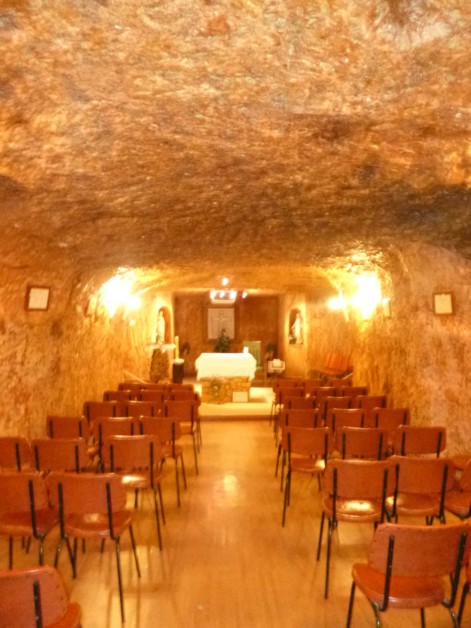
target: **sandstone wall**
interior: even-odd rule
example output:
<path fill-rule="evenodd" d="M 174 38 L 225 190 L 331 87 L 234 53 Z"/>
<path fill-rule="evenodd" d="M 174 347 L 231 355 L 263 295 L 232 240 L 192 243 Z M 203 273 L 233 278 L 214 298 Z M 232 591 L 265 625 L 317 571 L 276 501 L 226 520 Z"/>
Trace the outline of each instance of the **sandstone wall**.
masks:
<path fill-rule="evenodd" d="M 354 346 L 355 382 L 368 384 L 375 391 L 387 394 L 393 406 L 407 405 L 411 410 L 411 419 L 417 424 L 430 425 L 437 424 L 446 426 L 450 453 L 469 452 L 471 447 L 471 370 L 471 264 L 464 259 L 445 250 L 433 247 L 415 246 L 403 250 L 391 258 L 391 319 L 377 314 L 369 324 L 353 323 Z M 450 316 L 436 316 L 433 311 L 433 292 L 453 291 L 456 312 Z"/>
<path fill-rule="evenodd" d="M 132 373 L 143 378 L 148 378 L 151 350 L 148 345 L 155 339 L 156 309 L 158 303 L 171 305 L 170 295 L 148 296 L 144 298 L 141 310 L 126 315 L 120 310 L 111 320 L 103 310 L 86 313 L 90 291 L 90 282 L 80 281 L 66 273 L 40 276 L 32 280 L 15 273 L 4 273 L 2 275 L 0 322 L 0 347 L 3 390 L 0 403 L 0 434 L 21 434 L 31 438 L 44 434 L 45 417 L 48 413 L 67 414 L 80 414 L 84 399 L 102 399 L 103 391 L 108 388 L 115 388 L 120 380 Z M 50 305 L 48 311 L 26 311 L 24 306 L 27 283 L 51 286 Z"/>

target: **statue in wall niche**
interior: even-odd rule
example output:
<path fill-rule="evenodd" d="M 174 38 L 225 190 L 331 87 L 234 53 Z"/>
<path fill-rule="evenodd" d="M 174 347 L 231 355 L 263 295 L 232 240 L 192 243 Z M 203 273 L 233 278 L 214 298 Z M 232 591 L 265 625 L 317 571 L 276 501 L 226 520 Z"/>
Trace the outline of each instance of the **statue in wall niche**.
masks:
<path fill-rule="evenodd" d="M 157 344 L 165 342 L 165 338 L 166 326 L 165 318 L 162 310 L 160 310 L 158 316 L 157 322 L 156 341 Z"/>
<path fill-rule="evenodd" d="M 293 323 L 291 326 L 289 334 L 289 344 L 303 344 L 303 334 L 302 321 L 300 312 L 297 312 Z"/>

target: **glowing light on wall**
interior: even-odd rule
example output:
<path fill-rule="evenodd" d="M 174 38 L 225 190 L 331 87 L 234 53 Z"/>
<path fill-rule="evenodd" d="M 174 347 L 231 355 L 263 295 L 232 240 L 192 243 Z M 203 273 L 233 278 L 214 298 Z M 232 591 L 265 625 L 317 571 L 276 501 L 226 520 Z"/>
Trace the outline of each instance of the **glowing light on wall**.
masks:
<path fill-rule="evenodd" d="M 101 305 L 105 307 L 110 318 L 114 316 L 119 307 L 123 306 L 127 310 L 135 310 L 140 307 L 141 301 L 138 296 L 132 294 L 133 280 L 128 277 L 118 275 L 112 278 L 103 285 L 99 292 Z"/>
<path fill-rule="evenodd" d="M 342 310 L 346 308 L 347 303 L 341 291 L 338 296 L 332 297 L 328 300 L 327 304 L 330 310 Z"/>
<path fill-rule="evenodd" d="M 376 273 L 360 275 L 356 278 L 357 290 L 352 296 L 350 300 L 351 305 L 359 311 L 363 319 L 369 319 L 382 300 L 381 285 Z"/>

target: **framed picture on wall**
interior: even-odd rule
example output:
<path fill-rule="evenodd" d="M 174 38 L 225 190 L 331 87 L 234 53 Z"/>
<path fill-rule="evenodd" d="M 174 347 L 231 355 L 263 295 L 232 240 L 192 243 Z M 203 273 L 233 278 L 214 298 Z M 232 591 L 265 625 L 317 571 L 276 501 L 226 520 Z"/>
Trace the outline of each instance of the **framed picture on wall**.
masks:
<path fill-rule="evenodd" d="M 454 313 L 453 302 L 453 296 L 451 292 L 443 292 L 441 293 L 435 293 L 433 296 L 433 301 L 434 313 L 437 315 L 450 315 Z"/>
<path fill-rule="evenodd" d="M 235 319 L 234 308 L 221 308 L 208 308 L 207 312 L 208 340 L 214 340 L 218 338 L 223 328 L 230 339 L 235 339 Z"/>
<path fill-rule="evenodd" d="M 38 286 L 28 286 L 26 294 L 26 303 L 25 305 L 27 310 L 35 310 L 44 311 L 48 309 L 49 305 L 50 291 L 50 287 Z"/>

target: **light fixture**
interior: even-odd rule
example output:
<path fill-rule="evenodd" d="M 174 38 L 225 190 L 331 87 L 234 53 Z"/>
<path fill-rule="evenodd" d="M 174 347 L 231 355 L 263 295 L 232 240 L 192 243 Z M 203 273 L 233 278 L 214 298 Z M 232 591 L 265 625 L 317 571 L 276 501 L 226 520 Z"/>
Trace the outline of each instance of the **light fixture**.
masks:
<path fill-rule="evenodd" d="M 217 291 L 213 289 L 210 293 L 210 299 L 211 303 L 216 304 L 234 304 L 236 300 L 237 296 L 237 291 L 233 290 L 228 291 L 220 290 Z"/>

